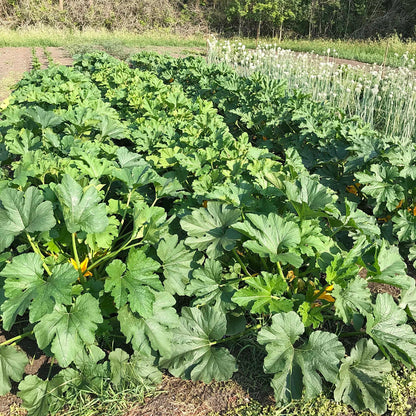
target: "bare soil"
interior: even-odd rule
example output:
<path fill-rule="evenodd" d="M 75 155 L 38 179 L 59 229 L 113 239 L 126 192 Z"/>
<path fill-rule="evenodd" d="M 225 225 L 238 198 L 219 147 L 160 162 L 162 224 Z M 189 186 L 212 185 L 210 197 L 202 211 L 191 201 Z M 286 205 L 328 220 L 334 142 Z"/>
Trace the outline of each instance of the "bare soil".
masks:
<path fill-rule="evenodd" d="M 155 392 L 142 403 L 133 406 L 124 416 L 199 416 L 222 415 L 233 409 L 249 403 L 251 395 L 246 391 L 251 389 L 244 386 L 244 380 L 240 386 L 240 381 L 231 380 L 226 382 L 212 382 L 208 384 L 180 379 L 169 375 L 165 375 L 161 384 L 157 388 Z M 25 374 L 33 374 L 45 379 L 48 374 L 51 364 L 51 359 L 42 353 L 38 348 L 34 339 L 26 338 L 19 343 L 19 347 L 28 355 L 29 362 L 25 368 Z M 12 392 L 0 397 L 0 416 L 26 416 L 27 412 L 21 407 L 22 400 L 15 395 L 18 383 L 12 382 Z M 15 336 L 20 332 L 18 328 L 15 332 L 8 333 L 0 330 L 0 343 Z M 259 389 L 271 396 L 271 390 L 268 384 Z M 54 366 L 54 370 L 59 368 Z"/>
<path fill-rule="evenodd" d="M 208 384 L 166 376 L 155 396 L 146 399 L 145 403 L 131 410 L 126 416 L 207 416 L 213 413 L 222 414 L 238 406 L 248 403 L 249 399 L 248 395 L 241 386 L 234 382 L 213 382 Z"/>
<path fill-rule="evenodd" d="M 26 47 L 7 47 L 3 48 L 0 48 L 0 102 L 7 98 L 14 86 L 22 77 L 23 73 L 32 69 L 32 48 Z M 63 48 L 51 48 L 45 48 L 52 58 L 54 62 L 64 65 L 71 65 L 72 60 Z M 43 67 L 47 66 L 48 60 L 43 48 L 35 48 L 36 54 Z"/>

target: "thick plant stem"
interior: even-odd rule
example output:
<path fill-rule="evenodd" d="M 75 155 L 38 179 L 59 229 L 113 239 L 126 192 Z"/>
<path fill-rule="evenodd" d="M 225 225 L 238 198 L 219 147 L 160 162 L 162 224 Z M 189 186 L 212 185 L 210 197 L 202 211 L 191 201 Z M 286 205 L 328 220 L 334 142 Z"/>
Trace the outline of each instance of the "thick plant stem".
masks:
<path fill-rule="evenodd" d="M 236 339 L 238 339 L 252 332 L 260 330 L 262 327 L 261 323 L 256 325 L 248 328 L 247 329 L 240 333 L 227 338 L 224 338 L 220 340 L 211 342 L 210 344 L 211 346 L 227 342 L 232 341 Z"/>
<path fill-rule="evenodd" d="M 42 260 L 42 264 L 45 270 L 48 274 L 50 277 L 52 274 L 52 273 L 47 264 L 45 263 L 43 254 L 41 252 L 39 248 L 34 242 L 30 236 L 29 233 L 26 233 L 27 238 L 34 252 L 40 256 Z"/>
<path fill-rule="evenodd" d="M 232 250 L 233 254 L 236 259 L 241 266 L 243 270 L 246 275 L 251 277 L 251 276 L 247 269 L 245 265 L 242 261 L 235 248 L 233 249 Z"/>
<path fill-rule="evenodd" d="M 0 347 L 2 346 L 6 346 L 14 343 L 20 341 L 20 340 L 33 334 L 33 331 L 29 331 L 23 334 L 12 338 L 5 341 L 1 343 L 0 342 Z"/>
<path fill-rule="evenodd" d="M 76 233 L 72 233 L 72 242 L 74 258 L 78 268 L 80 271 L 80 263 L 78 254 L 77 250 L 76 241 Z"/>
<path fill-rule="evenodd" d="M 114 257 L 119 253 L 122 251 L 135 247 L 143 243 L 141 241 L 137 243 L 132 244 L 128 244 L 132 241 L 130 240 L 124 245 L 119 249 L 113 252 L 108 253 L 108 254 L 100 258 L 89 266 L 86 271 L 90 271 L 95 268 L 103 262 L 103 261 L 108 260 Z"/>
<path fill-rule="evenodd" d="M 158 200 L 158 199 L 156 196 L 155 199 L 152 204 L 151 207 L 154 207 L 156 203 Z"/>
<path fill-rule="evenodd" d="M 227 284 L 231 284 L 241 282 L 254 278 L 258 274 L 252 274 L 254 275 L 249 275 L 241 278 L 239 277 L 233 279 L 225 280 L 224 283 L 219 285 L 219 287 L 223 287 L 227 285 Z"/>
<path fill-rule="evenodd" d="M 125 219 L 130 202 L 131 201 L 132 191 L 130 191 L 127 198 L 126 208 L 125 208 L 122 219 L 120 223 L 120 231 L 123 226 L 125 221 Z"/>
<path fill-rule="evenodd" d="M 285 279 L 285 278 L 281 265 L 279 261 L 276 262 L 279 274 L 284 281 Z"/>
<path fill-rule="evenodd" d="M 79 276 L 80 282 L 85 283 L 85 278 L 81 269 L 81 266 L 77 250 L 76 239 L 76 233 L 72 233 L 72 243 L 73 249 L 74 259 L 76 263 L 79 274 Z"/>
<path fill-rule="evenodd" d="M 50 380 L 50 377 L 52 372 L 53 366 L 55 362 L 55 357 L 54 355 L 51 359 L 50 365 L 48 373 L 47 379 Z"/>

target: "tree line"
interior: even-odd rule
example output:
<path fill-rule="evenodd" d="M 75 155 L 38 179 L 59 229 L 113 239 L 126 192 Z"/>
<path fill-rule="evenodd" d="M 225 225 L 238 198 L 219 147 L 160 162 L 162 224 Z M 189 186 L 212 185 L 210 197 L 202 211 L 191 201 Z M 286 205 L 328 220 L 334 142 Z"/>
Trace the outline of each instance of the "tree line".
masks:
<path fill-rule="evenodd" d="M 221 21 L 221 26 L 216 29 L 224 28 L 222 31 L 252 36 L 257 35 L 277 36 L 281 37 L 285 32 L 294 36 L 311 37 L 353 37 L 360 38 L 365 37 L 386 36 L 396 33 L 406 38 L 415 37 L 416 17 L 416 0 L 220 0 L 187 0 L 186 4 L 192 5 L 197 9 L 203 7 L 213 23 Z M 227 17 L 221 20 L 220 16 Z"/>
<path fill-rule="evenodd" d="M 136 31 L 141 31 L 149 28 L 166 27 L 189 31 L 210 31 L 224 35 L 257 36 L 270 36 L 280 38 L 285 35 L 300 37 L 364 38 L 389 35 L 396 33 L 406 38 L 415 38 L 416 16 L 416 0 L 110 0 L 0 0 L 0 24 L 16 27 L 41 23 L 56 26 L 76 27 L 82 29 L 86 27 L 105 27 L 109 29 L 126 29 Z"/>

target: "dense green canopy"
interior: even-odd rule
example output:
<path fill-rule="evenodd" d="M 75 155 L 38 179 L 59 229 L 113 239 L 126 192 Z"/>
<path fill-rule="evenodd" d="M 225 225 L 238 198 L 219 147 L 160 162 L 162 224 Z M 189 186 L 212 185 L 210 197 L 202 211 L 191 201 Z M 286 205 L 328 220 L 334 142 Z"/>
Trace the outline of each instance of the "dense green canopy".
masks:
<path fill-rule="evenodd" d="M 407 38 L 415 37 L 416 11 L 413 0 L 128 0 L 41 0 L 0 0 L 0 22 L 9 26 L 16 27 L 37 24 L 82 28 L 89 27 L 104 27 L 108 29 L 125 29 L 137 31 L 158 27 L 175 27 L 187 32 L 198 30 L 213 31 L 231 35 L 258 36 L 262 35 L 277 36 L 284 34 L 313 37 L 319 36 L 336 37 L 373 37 L 390 35 L 396 33 Z"/>

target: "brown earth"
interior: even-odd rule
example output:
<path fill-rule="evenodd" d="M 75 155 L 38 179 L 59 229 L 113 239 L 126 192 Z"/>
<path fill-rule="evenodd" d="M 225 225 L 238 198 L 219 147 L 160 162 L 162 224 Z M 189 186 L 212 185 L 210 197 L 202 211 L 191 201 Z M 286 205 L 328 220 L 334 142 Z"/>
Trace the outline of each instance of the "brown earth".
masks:
<path fill-rule="evenodd" d="M 166 376 L 155 396 L 146 399 L 143 405 L 134 408 L 125 416 L 207 416 L 211 414 L 222 414 L 236 407 L 248 403 L 249 399 L 248 395 L 241 386 L 232 381 L 226 382 L 213 382 L 208 384 Z"/>
<path fill-rule="evenodd" d="M 4 100 L 10 93 L 13 88 L 13 85 L 21 79 L 23 73 L 32 69 L 32 48 L 26 47 L 6 47 L 0 49 L 0 102 Z M 66 65 L 70 65 L 72 60 L 63 48 L 38 48 L 34 48 L 36 55 L 44 68 L 47 66 L 48 60 L 45 49 L 55 63 Z"/>

